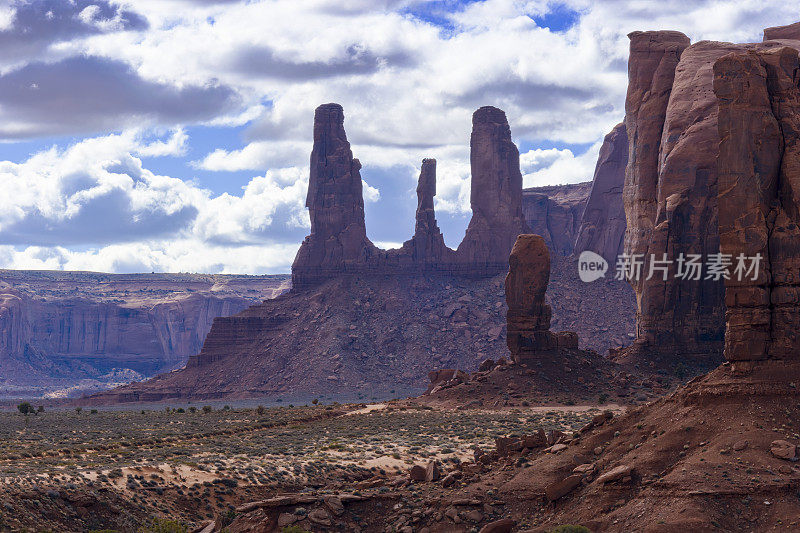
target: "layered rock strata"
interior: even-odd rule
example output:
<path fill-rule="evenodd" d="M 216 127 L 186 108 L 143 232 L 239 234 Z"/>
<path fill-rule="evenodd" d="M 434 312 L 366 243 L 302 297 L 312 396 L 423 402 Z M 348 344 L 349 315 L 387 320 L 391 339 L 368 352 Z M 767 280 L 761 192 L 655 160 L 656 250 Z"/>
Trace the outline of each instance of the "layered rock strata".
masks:
<path fill-rule="evenodd" d="M 800 359 L 800 204 L 800 90 L 797 85 L 800 68 L 797 49 L 780 47 L 762 51 L 747 51 L 731 53 L 717 60 L 714 66 L 714 88 L 719 104 L 719 208 L 720 252 L 730 255 L 734 271 L 725 282 L 726 323 L 725 354 L 729 361 L 776 359 Z"/>
<path fill-rule="evenodd" d="M 532 233 L 542 236 L 551 253 L 566 256 L 573 253 L 575 242 L 592 185 L 591 181 L 576 184 L 545 186 L 523 189 L 522 208 L 524 217 Z"/>
<path fill-rule="evenodd" d="M 0 395 L 16 387 L 33 395 L 66 393 L 75 388 L 100 388 L 104 383 L 113 386 L 125 376 L 135 379 L 178 368 L 200 349 L 215 317 L 235 314 L 254 304 L 276 296 L 289 288 L 288 276 L 236 276 L 180 274 L 104 274 L 84 272 L 0 271 Z"/>

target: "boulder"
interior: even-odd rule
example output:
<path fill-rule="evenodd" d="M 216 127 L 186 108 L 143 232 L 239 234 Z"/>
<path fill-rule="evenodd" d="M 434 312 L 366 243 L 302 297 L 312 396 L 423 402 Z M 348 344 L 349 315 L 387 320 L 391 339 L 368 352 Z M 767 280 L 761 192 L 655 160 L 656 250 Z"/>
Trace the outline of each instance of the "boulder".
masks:
<path fill-rule="evenodd" d="M 441 470 L 438 461 L 430 461 L 427 466 L 425 470 L 425 482 L 433 482 L 438 481 L 441 477 Z"/>
<path fill-rule="evenodd" d="M 792 460 L 796 458 L 796 445 L 784 440 L 776 440 L 771 443 L 770 451 L 772 455 L 778 458 L 788 460 Z"/>
<path fill-rule="evenodd" d="M 583 476 L 578 474 L 573 474 L 560 481 L 549 484 L 545 489 L 547 499 L 552 502 L 557 500 L 565 496 L 571 492 L 581 484 Z"/>
<path fill-rule="evenodd" d="M 511 533 L 511 532 L 516 524 L 516 521 L 509 519 L 502 519 L 490 523 L 486 525 L 480 529 L 479 533 Z"/>
<path fill-rule="evenodd" d="M 630 465 L 620 465 L 601 475 L 596 479 L 600 484 L 609 483 L 621 480 L 626 477 L 634 475 L 634 467 Z"/>
<path fill-rule="evenodd" d="M 421 482 L 426 480 L 427 472 L 426 468 L 419 465 L 413 465 L 409 470 L 409 477 L 410 481 L 417 482 Z"/>

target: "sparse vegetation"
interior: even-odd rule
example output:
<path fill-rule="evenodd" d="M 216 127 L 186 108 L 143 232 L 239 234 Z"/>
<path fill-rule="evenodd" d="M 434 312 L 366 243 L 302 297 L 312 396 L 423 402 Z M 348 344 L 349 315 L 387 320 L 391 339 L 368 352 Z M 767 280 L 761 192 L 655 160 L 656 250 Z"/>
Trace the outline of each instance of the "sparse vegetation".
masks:
<path fill-rule="evenodd" d="M 564 524 L 566 525 L 561 525 L 552 530 L 551 529 L 551 533 L 592 533 L 587 527 L 580 525 L 574 525 Z"/>
<path fill-rule="evenodd" d="M 149 526 L 140 529 L 140 533 L 188 533 L 188 527 L 177 521 L 157 518 L 155 518 Z"/>

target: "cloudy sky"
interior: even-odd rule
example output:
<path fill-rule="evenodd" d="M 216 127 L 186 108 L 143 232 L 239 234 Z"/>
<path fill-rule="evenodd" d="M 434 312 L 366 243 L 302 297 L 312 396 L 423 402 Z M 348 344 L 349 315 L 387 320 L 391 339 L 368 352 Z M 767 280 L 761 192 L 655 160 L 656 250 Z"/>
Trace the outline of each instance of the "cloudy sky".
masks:
<path fill-rule="evenodd" d="M 628 31 L 675 28 L 696 40 L 760 41 L 762 28 L 800 20 L 800 1 L 712 0 L 432 0 L 0 0 L 0 268 L 72 269 L 126 272 L 169 271 L 247 273 L 286 273 L 310 224 L 304 207 L 314 107 L 334 101 L 344 105 L 348 136 L 363 167 L 369 237 L 382 246 L 402 242 L 413 233 L 416 177 L 422 157 L 438 158 L 438 217 L 448 245 L 458 245 L 469 218 L 468 146 L 472 111 L 485 104 L 505 109 L 520 152 L 526 186 L 577 182 L 590 180 L 601 138 L 624 116 Z"/>

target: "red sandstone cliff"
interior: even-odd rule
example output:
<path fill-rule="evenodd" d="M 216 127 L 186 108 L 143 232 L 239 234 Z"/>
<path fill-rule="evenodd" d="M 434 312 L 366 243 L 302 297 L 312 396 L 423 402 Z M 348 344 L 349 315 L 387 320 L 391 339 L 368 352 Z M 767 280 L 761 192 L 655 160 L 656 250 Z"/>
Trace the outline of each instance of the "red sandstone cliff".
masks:
<path fill-rule="evenodd" d="M 637 341 L 621 360 L 642 363 L 657 361 L 669 367 L 680 362 L 694 366 L 709 366 L 721 361 L 725 327 L 724 279 L 709 279 L 705 266 L 700 279 L 675 279 L 679 255 L 700 254 L 705 263 L 720 250 L 718 196 L 720 137 L 718 125 L 718 100 L 714 92 L 714 63 L 729 53 L 775 49 L 783 45 L 800 48 L 800 41 L 768 41 L 764 43 L 738 44 L 703 41 L 690 46 L 688 38 L 675 32 L 635 32 L 630 35 L 629 89 L 626 104 L 626 124 L 629 140 L 629 156 L 624 193 L 628 228 L 625 243 L 626 254 L 642 254 L 647 260 L 638 279 L 632 281 L 637 297 Z M 661 259 L 664 254 L 673 261 L 665 281 L 660 273 L 647 280 L 651 256 Z M 768 35 L 794 36 L 788 29 L 766 30 Z"/>
<path fill-rule="evenodd" d="M 585 204 L 575 240 L 574 250 L 576 254 L 589 250 L 601 255 L 612 265 L 616 264 L 617 257 L 622 253 L 626 226 L 626 220 L 622 196 L 628 157 L 628 139 L 624 123 L 620 123 L 605 138 L 600 150 L 588 198 Z"/>

